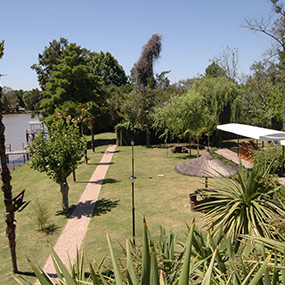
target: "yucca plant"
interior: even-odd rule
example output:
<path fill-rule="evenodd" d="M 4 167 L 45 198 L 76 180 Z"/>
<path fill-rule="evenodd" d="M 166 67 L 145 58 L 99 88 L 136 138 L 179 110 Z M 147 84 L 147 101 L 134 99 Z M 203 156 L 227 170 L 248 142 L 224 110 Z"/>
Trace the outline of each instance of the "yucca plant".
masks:
<path fill-rule="evenodd" d="M 273 235 L 265 221 L 272 218 L 273 214 L 284 215 L 284 205 L 275 193 L 282 187 L 280 186 L 274 187 L 268 190 L 268 187 L 263 187 L 261 182 L 269 173 L 271 165 L 265 170 L 254 168 L 249 172 L 243 170 L 241 163 L 237 172 L 238 181 L 232 178 L 217 179 L 212 186 L 213 191 L 205 189 L 204 192 L 210 199 L 204 203 L 202 203 L 197 207 L 205 213 L 204 218 L 210 231 L 215 235 L 221 232 L 233 242 L 239 240 L 242 234 L 272 238 Z M 235 250 L 237 250 L 240 241 L 237 241 Z"/>

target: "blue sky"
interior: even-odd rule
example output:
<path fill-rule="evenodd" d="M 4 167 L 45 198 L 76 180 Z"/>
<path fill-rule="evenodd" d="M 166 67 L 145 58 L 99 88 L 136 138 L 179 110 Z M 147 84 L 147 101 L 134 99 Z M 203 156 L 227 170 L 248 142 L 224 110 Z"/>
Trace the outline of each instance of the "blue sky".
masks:
<path fill-rule="evenodd" d="M 0 73 L 6 75 L 1 78 L 1 85 L 17 89 L 27 90 L 38 87 L 36 73 L 29 67 L 34 63 L 38 63 L 38 56 L 52 40 L 64 37 L 73 42 L 92 51 L 110 52 L 128 74 L 140 55 L 143 46 L 154 33 L 162 35 L 162 52 L 160 58 L 154 67 L 155 73 L 171 70 L 168 76 L 172 83 L 204 73 L 205 69 L 210 63 L 210 59 L 218 55 L 228 46 L 232 49 L 238 48 L 240 60 L 239 65 L 241 73 L 250 74 L 250 65 L 255 61 L 261 59 L 262 54 L 270 47 L 270 39 L 264 35 L 252 32 L 242 27 L 245 18 L 257 18 L 268 15 L 271 11 L 271 5 L 269 0 L 134 0 L 49 0 L 0 0 L 1 19 L 0 40 L 5 39 L 5 53 L 0 62 Z"/>

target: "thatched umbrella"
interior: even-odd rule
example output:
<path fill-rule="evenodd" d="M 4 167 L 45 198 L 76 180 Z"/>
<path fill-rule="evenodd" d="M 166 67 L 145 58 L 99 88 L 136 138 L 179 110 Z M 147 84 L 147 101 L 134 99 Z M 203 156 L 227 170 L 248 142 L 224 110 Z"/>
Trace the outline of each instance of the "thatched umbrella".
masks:
<path fill-rule="evenodd" d="M 221 177 L 221 175 L 228 177 L 232 176 L 236 174 L 236 170 L 234 166 L 229 164 L 227 164 L 216 159 L 207 151 L 207 152 L 200 157 L 175 166 L 175 170 L 179 173 L 184 175 L 200 177 L 206 177 L 205 186 L 207 189 L 207 178 L 216 177 Z"/>

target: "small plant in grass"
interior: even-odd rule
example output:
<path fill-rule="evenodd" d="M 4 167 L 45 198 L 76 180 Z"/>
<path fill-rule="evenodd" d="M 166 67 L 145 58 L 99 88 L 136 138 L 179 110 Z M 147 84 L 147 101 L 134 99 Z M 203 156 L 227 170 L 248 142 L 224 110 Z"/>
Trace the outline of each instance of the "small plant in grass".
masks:
<path fill-rule="evenodd" d="M 45 231 L 45 230 L 50 224 L 49 222 L 50 218 L 50 214 L 48 209 L 47 206 L 41 203 L 37 197 L 35 204 L 34 202 L 33 207 L 35 214 L 35 219 L 39 231 Z"/>

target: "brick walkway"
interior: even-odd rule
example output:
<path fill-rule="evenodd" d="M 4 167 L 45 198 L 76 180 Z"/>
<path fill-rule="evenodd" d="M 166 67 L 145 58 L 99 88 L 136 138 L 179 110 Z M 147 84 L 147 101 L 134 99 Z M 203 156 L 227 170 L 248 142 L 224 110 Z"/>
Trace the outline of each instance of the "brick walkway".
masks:
<path fill-rule="evenodd" d="M 104 154 L 100 162 L 89 181 L 78 203 L 66 225 L 62 233 L 58 239 L 54 249 L 57 253 L 65 265 L 68 265 L 68 255 L 69 255 L 71 262 L 74 263 L 76 255 L 76 249 L 80 247 L 86 234 L 88 227 L 95 205 L 99 195 L 100 191 L 102 185 L 114 152 L 117 146 L 115 145 L 109 147 Z M 53 264 L 51 256 L 50 255 L 43 269 L 50 275 L 55 275 L 56 273 Z"/>

